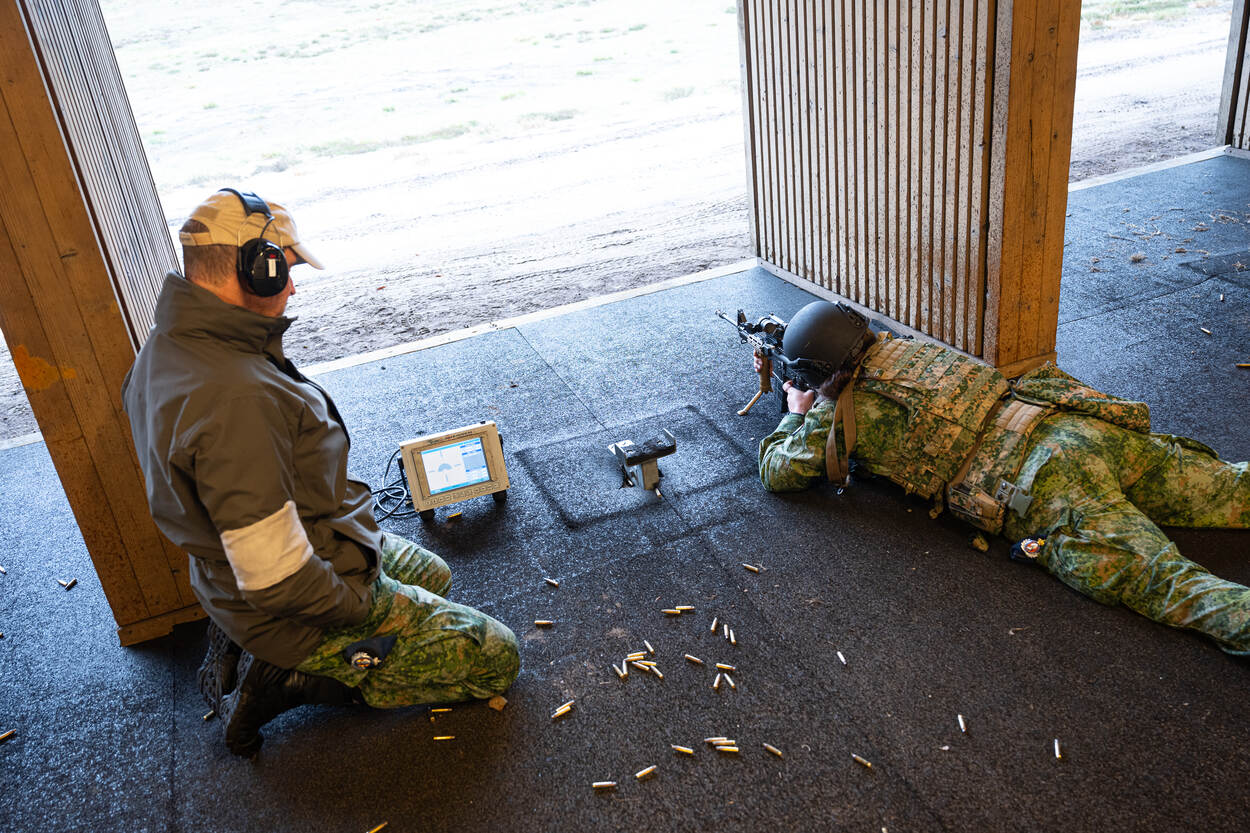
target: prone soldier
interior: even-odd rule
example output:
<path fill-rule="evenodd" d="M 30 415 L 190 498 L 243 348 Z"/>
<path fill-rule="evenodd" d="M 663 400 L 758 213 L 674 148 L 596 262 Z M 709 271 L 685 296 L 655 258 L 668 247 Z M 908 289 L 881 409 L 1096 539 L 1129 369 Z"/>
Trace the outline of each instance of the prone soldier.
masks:
<path fill-rule="evenodd" d="M 759 446 L 759 475 L 769 491 L 799 491 L 826 477 L 839 484 L 849 483 L 850 462 L 937 503 L 980 530 L 1002 535 L 1014 543 L 1011 557 L 1036 563 L 1081 593 L 1107 605 L 1122 604 L 1163 624 L 1200 631 L 1230 654 L 1250 655 L 1250 588 L 1220 578 L 1184 556 L 1158 526 L 1245 528 L 1250 524 L 1250 480 L 1246 462 L 1226 463 L 1210 448 L 1190 438 L 1152 432 L 1147 405 L 1097 392 L 1049 363 L 1010 381 L 993 368 L 940 345 L 874 335 L 863 316 L 844 305 L 816 301 L 804 307 L 773 337 L 786 361 L 806 360 L 834 369 L 815 385 L 784 383 L 788 413 Z M 760 373 L 767 358 L 757 347 L 755 370 Z"/>

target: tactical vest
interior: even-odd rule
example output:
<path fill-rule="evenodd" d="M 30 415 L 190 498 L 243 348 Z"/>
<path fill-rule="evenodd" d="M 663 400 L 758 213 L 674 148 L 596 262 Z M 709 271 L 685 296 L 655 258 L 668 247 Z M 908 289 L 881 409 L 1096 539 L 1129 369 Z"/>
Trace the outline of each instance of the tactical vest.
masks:
<path fill-rule="evenodd" d="M 870 392 L 892 400 L 905 408 L 908 416 L 905 436 L 896 453 L 884 461 L 879 472 L 909 491 L 928 499 L 937 495 L 955 479 L 965 461 L 972 455 L 990 416 L 1010 390 L 1006 378 L 994 368 L 949 349 L 923 342 L 901 339 L 888 339 L 871 348 L 862 364 L 854 390 Z"/>

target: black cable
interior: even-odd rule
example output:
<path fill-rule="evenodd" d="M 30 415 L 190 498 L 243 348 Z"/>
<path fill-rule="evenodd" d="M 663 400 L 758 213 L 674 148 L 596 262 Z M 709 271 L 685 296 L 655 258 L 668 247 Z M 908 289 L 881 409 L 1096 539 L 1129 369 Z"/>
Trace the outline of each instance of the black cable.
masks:
<path fill-rule="evenodd" d="M 401 518 L 412 517 L 418 514 L 417 510 L 412 506 L 411 495 L 402 466 L 400 466 L 398 476 L 392 481 L 387 481 L 391 468 L 402 449 L 396 449 L 390 456 L 386 465 L 382 480 L 384 485 L 377 489 L 371 490 L 375 520 L 380 521 L 390 518 Z M 403 510 L 404 506 L 413 507 Z M 384 512 L 379 516 L 378 511 Z"/>

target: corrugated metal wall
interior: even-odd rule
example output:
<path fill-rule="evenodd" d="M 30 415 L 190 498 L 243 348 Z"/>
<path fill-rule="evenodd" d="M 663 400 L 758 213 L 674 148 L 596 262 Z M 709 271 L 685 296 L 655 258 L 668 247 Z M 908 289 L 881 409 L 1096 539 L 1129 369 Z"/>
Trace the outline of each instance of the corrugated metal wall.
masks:
<path fill-rule="evenodd" d="M 1053 355 L 1080 0 L 1020 2 L 985 0 L 740 0 L 749 175 L 754 195 L 753 227 L 758 256 L 766 262 L 964 351 L 1001 365 Z M 1002 290 L 1011 292 L 1006 303 L 1020 308 L 998 307 Z M 1018 318 L 1033 315 L 1022 329 Z"/>
<path fill-rule="evenodd" d="M 19 0 L 46 75 L 49 89 L 90 206 L 135 348 L 141 345 L 151 327 L 156 295 L 165 272 L 179 266 L 101 12 L 97 0 Z"/>
<path fill-rule="evenodd" d="M 1239 149 L 1250 150 L 1250 51 L 1247 47 L 1250 36 L 1250 0 L 1234 0 L 1219 119 L 1223 142 Z"/>

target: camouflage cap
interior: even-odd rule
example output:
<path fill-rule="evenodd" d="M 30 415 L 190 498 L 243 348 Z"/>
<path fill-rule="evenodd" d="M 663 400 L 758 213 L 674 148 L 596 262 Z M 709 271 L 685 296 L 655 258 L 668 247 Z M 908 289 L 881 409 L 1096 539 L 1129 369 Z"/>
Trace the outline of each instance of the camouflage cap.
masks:
<path fill-rule="evenodd" d="M 189 218 L 199 221 L 208 231 L 193 232 L 181 231 L 178 238 L 184 247 L 215 245 L 241 246 L 248 241 L 262 237 L 280 247 L 291 247 L 297 256 L 299 263 L 306 263 L 317 269 L 324 269 L 323 265 L 300 241 L 296 224 L 287 210 L 277 203 L 266 201 L 271 218 L 260 211 L 249 211 L 242 197 L 232 189 L 223 189 L 212 194 L 195 208 Z"/>

